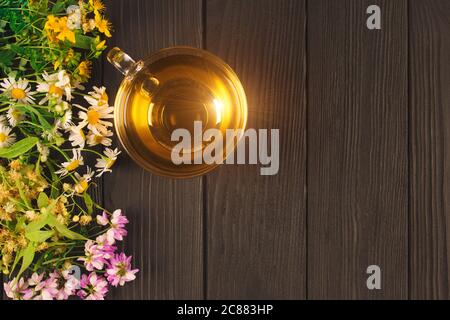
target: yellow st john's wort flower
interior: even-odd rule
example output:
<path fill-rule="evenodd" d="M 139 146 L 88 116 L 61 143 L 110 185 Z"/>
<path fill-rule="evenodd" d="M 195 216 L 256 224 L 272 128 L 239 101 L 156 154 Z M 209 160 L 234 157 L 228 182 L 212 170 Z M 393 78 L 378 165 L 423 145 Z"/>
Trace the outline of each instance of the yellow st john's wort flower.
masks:
<path fill-rule="evenodd" d="M 100 0 L 89 0 L 89 3 L 93 9 L 94 12 L 98 14 L 99 13 L 103 11 L 105 7 L 102 1 Z"/>
<path fill-rule="evenodd" d="M 103 18 L 98 14 L 96 14 L 95 17 L 95 24 L 97 28 L 99 31 L 100 32 L 104 34 L 108 37 L 111 37 L 111 35 L 110 31 L 111 25 L 108 20 Z"/>
<path fill-rule="evenodd" d="M 93 42 L 97 51 L 102 51 L 105 47 L 106 49 L 106 40 L 101 40 L 99 36 L 97 36 L 94 40 Z"/>
<path fill-rule="evenodd" d="M 75 37 L 75 33 L 69 28 L 67 24 L 68 23 L 68 19 L 67 17 L 63 17 L 59 19 L 59 22 L 60 30 L 56 38 L 62 41 L 63 41 L 66 39 L 73 43 L 74 43 L 76 42 Z"/>
<path fill-rule="evenodd" d="M 85 81 L 90 78 L 91 68 L 91 62 L 86 60 L 80 63 L 77 68 L 77 73 L 83 81 Z"/>
<path fill-rule="evenodd" d="M 58 40 L 62 41 L 67 40 L 75 44 L 75 34 L 68 26 L 68 18 L 64 17 L 58 18 L 53 15 L 49 15 L 45 24 L 44 28 L 47 32 L 48 39 L 52 42 L 58 42 Z"/>

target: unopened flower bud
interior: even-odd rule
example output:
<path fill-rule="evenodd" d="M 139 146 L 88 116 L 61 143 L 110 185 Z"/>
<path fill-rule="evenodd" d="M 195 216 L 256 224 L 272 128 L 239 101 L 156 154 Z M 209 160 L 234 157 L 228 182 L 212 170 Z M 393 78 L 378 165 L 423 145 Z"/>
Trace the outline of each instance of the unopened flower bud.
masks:
<path fill-rule="evenodd" d="M 92 217 L 91 216 L 83 215 L 80 220 L 80 224 L 83 225 L 87 225 L 92 221 Z"/>
<path fill-rule="evenodd" d="M 68 270 L 72 268 L 72 263 L 68 260 L 64 262 L 63 266 L 64 270 Z"/>

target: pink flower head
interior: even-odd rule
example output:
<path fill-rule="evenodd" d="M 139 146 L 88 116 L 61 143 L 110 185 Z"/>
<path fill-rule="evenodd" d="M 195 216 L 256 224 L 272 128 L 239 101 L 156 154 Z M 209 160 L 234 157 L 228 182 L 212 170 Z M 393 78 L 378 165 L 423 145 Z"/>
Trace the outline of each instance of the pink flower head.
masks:
<path fill-rule="evenodd" d="M 33 273 L 31 277 L 28 280 L 28 284 L 31 286 L 36 286 L 40 285 L 43 279 L 44 275 L 44 273 L 40 274 L 40 275 L 37 273 Z"/>
<path fill-rule="evenodd" d="M 59 293 L 58 286 L 58 278 L 56 273 L 51 273 L 48 279 L 47 279 L 37 286 L 35 288 L 36 291 L 40 291 L 38 297 L 37 295 L 36 299 L 41 300 L 52 300 L 57 297 L 58 293 Z"/>
<path fill-rule="evenodd" d="M 84 261 L 85 268 L 89 271 L 93 271 L 94 269 L 101 270 L 103 269 L 104 265 L 106 262 L 103 252 L 99 250 L 97 245 L 94 241 L 90 240 L 88 240 L 85 244 L 85 257 L 78 258 L 79 261 Z"/>
<path fill-rule="evenodd" d="M 109 222 L 109 220 L 106 212 L 104 210 L 102 214 L 103 215 L 97 215 L 96 219 L 98 224 L 104 226 L 106 226 Z"/>
<path fill-rule="evenodd" d="M 125 253 L 116 254 L 112 259 L 111 259 L 106 271 L 107 273 L 107 278 L 111 285 L 117 287 L 118 285 L 123 286 L 127 282 L 132 281 L 136 278 L 135 274 L 140 270 L 136 269 L 131 269 L 131 257 L 126 257 Z"/>
<path fill-rule="evenodd" d="M 28 287 L 28 282 L 21 278 L 18 280 L 15 278 L 9 282 L 5 283 L 4 284 L 4 290 L 8 298 L 16 300 L 28 300 L 32 298 L 33 294 L 32 289 L 31 291 Z"/>
<path fill-rule="evenodd" d="M 112 244 L 117 240 L 121 241 L 123 240 L 123 236 L 127 236 L 127 232 L 125 228 L 125 225 L 129 222 L 126 216 L 122 215 L 122 213 L 120 209 L 118 209 L 113 212 L 110 223 L 111 225 L 110 229 L 107 231 L 107 235 L 108 241 Z"/>
<path fill-rule="evenodd" d="M 81 278 L 80 285 L 81 289 L 79 290 L 77 294 L 81 299 L 88 300 L 104 300 L 104 297 L 108 291 L 108 284 L 104 277 L 97 275 L 94 271 L 87 276 L 84 273 Z"/>
<path fill-rule="evenodd" d="M 103 254 L 103 258 L 106 259 L 110 259 L 113 257 L 117 247 L 112 245 L 108 239 L 107 235 L 105 234 L 98 236 L 96 239 L 97 249 L 101 251 Z"/>
<path fill-rule="evenodd" d="M 74 277 L 70 272 L 70 270 L 63 270 L 60 275 L 58 273 L 57 278 L 57 279 L 59 283 L 59 288 L 58 292 L 55 297 L 58 300 L 66 300 L 71 296 L 75 294 L 77 289 L 79 288 L 79 280 Z"/>

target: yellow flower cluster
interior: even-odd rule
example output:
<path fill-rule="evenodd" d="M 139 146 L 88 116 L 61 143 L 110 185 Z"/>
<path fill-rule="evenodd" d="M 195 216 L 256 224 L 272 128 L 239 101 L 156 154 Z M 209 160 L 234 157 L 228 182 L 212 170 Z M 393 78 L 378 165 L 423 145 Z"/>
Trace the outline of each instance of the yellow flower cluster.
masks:
<path fill-rule="evenodd" d="M 15 254 L 28 245 L 28 241 L 22 228 L 8 228 L 9 223 L 20 221 L 31 221 L 37 218 L 38 214 L 28 208 L 26 203 L 22 200 L 27 198 L 27 202 L 36 200 L 40 192 L 44 191 L 48 186 L 47 181 L 38 173 L 34 170 L 34 166 L 22 164 L 19 160 L 15 160 L 10 163 L 9 169 L 0 165 L 0 177 L 1 181 L 0 188 L 0 254 L 1 258 L 0 265 L 0 270 L 7 275 Z"/>
<path fill-rule="evenodd" d="M 59 18 L 52 15 L 48 15 L 44 28 L 50 41 L 54 43 L 60 41 L 68 40 L 73 43 L 76 43 L 75 34 L 72 30 L 70 30 L 67 24 L 68 20 L 68 17 L 61 17 Z"/>
<path fill-rule="evenodd" d="M 101 15 L 105 7 L 101 0 L 89 0 L 89 4 L 85 4 L 84 1 L 80 0 L 78 5 L 75 10 L 66 16 L 58 17 L 51 15 L 48 16 L 44 28 L 47 33 L 48 38 L 52 43 L 56 43 L 60 41 L 68 40 L 72 43 L 76 43 L 76 30 L 80 29 L 85 34 L 97 29 L 101 33 L 111 38 L 110 28 L 111 30 L 111 23 Z M 95 17 L 91 18 L 86 17 L 88 13 L 93 13 Z M 102 47 L 105 42 L 97 44 L 97 47 Z"/>

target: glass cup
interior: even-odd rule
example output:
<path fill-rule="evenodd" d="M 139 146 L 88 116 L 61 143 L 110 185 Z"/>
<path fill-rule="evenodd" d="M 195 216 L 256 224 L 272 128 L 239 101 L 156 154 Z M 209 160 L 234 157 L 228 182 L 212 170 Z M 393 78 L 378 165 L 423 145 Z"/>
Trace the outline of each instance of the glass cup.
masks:
<path fill-rule="evenodd" d="M 134 161 L 148 171 L 163 176 L 175 178 L 189 178 L 205 174 L 218 166 L 236 148 L 247 121 L 247 105 L 245 93 L 240 81 L 232 69 L 219 58 L 206 51 L 190 47 L 171 47 L 156 52 L 137 63 L 119 48 L 113 48 L 108 54 L 108 61 L 112 64 L 125 76 L 116 95 L 114 120 L 117 135 L 123 147 Z M 214 163 L 205 160 L 206 151 L 215 158 Z M 210 134 L 213 130 L 208 129 L 214 129 L 221 134 L 222 138 Z M 231 139 L 227 139 L 227 131 L 236 133 Z"/>

